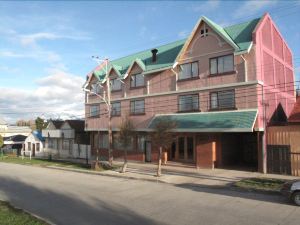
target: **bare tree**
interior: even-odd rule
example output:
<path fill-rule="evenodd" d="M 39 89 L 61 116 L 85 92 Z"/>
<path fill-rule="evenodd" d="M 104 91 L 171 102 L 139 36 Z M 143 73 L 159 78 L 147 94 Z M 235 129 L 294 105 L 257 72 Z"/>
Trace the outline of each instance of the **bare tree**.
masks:
<path fill-rule="evenodd" d="M 124 150 L 124 162 L 121 173 L 125 173 L 126 171 L 128 162 L 127 161 L 127 151 L 129 146 L 131 145 L 133 136 L 134 136 L 134 126 L 131 120 L 127 117 L 121 121 L 123 122 L 121 123 L 119 128 L 120 130 L 118 134 L 118 140 L 119 142 L 122 146 Z"/>
<path fill-rule="evenodd" d="M 2 146 L 4 145 L 4 141 L 2 136 L 0 134 L 0 147 L 1 155 L 3 158 L 3 153 Z"/>
<path fill-rule="evenodd" d="M 151 138 L 153 145 L 159 148 L 157 175 L 158 177 L 161 176 L 161 171 L 162 155 L 162 151 L 168 149 L 171 145 L 173 141 L 173 137 L 172 130 L 176 128 L 176 123 L 170 119 L 166 118 L 159 118 L 157 122 L 154 124 L 153 133 L 151 134 Z"/>

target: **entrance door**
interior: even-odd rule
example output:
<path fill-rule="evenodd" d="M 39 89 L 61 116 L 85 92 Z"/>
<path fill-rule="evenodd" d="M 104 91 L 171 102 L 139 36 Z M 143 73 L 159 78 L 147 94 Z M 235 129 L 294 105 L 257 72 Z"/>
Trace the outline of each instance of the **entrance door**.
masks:
<path fill-rule="evenodd" d="M 179 160 L 181 161 L 190 162 L 194 161 L 194 153 L 194 137 L 192 136 L 181 136 L 183 137 L 178 137 L 178 152 Z"/>
<path fill-rule="evenodd" d="M 32 155 L 34 158 L 35 154 L 35 144 L 32 144 Z"/>
<path fill-rule="evenodd" d="M 150 141 L 146 141 L 145 144 L 146 145 L 145 152 L 146 150 L 145 155 L 145 161 L 147 162 L 151 162 L 151 142 Z"/>
<path fill-rule="evenodd" d="M 268 173 L 283 174 L 291 175 L 291 159 L 290 146 L 288 145 L 267 145 L 267 167 Z"/>
<path fill-rule="evenodd" d="M 179 155 L 179 159 L 184 159 L 185 145 L 185 137 L 179 137 L 178 140 L 178 147 Z"/>
<path fill-rule="evenodd" d="M 176 142 L 173 142 L 171 148 L 171 153 L 170 157 L 173 161 L 175 159 L 176 155 Z"/>

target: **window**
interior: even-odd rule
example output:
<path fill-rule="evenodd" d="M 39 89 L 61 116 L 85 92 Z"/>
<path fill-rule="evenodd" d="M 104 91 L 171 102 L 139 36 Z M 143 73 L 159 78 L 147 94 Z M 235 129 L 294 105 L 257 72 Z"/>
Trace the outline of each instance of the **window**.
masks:
<path fill-rule="evenodd" d="M 111 79 L 111 90 L 113 91 L 117 91 L 121 90 L 121 81 L 117 79 Z"/>
<path fill-rule="evenodd" d="M 179 96 L 179 110 L 180 112 L 191 111 L 198 111 L 199 109 L 199 96 L 198 94 L 195 94 L 191 95 L 187 95 Z"/>
<path fill-rule="evenodd" d="M 230 72 L 234 71 L 234 62 L 233 55 L 226 55 L 228 56 L 224 56 L 213 58 L 210 59 L 210 74 L 220 74 L 228 72 Z"/>
<path fill-rule="evenodd" d="M 88 116 L 92 117 L 95 117 L 100 115 L 100 106 L 98 105 L 91 105 L 90 108 L 90 115 Z"/>
<path fill-rule="evenodd" d="M 115 132 L 113 135 L 113 148 L 116 149 L 120 150 L 124 150 L 124 148 L 118 139 L 118 136 Z M 133 139 L 132 137 L 131 141 L 127 147 L 127 149 L 128 151 L 133 150 Z"/>
<path fill-rule="evenodd" d="M 235 94 L 234 90 L 230 90 L 226 91 L 214 92 L 210 94 L 210 108 L 213 109 L 222 109 L 231 108 L 235 108 Z"/>
<path fill-rule="evenodd" d="M 188 63 L 180 65 L 181 70 L 179 74 L 179 80 L 189 79 L 190 78 L 194 78 L 198 77 L 198 62 L 191 62 L 193 63 Z"/>
<path fill-rule="evenodd" d="M 65 150 L 69 150 L 70 148 L 70 141 L 68 140 L 64 140 L 63 143 L 63 149 Z"/>
<path fill-rule="evenodd" d="M 142 100 L 135 100 L 130 102 L 130 110 L 131 114 L 144 114 L 145 112 L 145 104 L 144 99 Z"/>
<path fill-rule="evenodd" d="M 144 75 L 140 74 L 135 74 L 137 75 L 132 75 L 131 78 L 131 87 L 141 87 L 145 86 Z"/>
<path fill-rule="evenodd" d="M 52 139 L 48 139 L 48 148 L 54 148 L 54 140 Z"/>
<path fill-rule="evenodd" d="M 38 151 L 39 153 L 40 149 L 40 143 L 36 143 L 36 151 Z"/>
<path fill-rule="evenodd" d="M 99 148 L 101 148 L 108 149 L 109 145 L 109 143 L 108 134 L 100 134 L 99 139 Z"/>
<path fill-rule="evenodd" d="M 111 110 L 112 108 L 111 115 L 114 116 L 120 116 L 121 114 L 121 102 L 115 102 L 111 104 Z"/>
<path fill-rule="evenodd" d="M 100 85 L 96 83 L 92 84 L 91 87 L 92 95 L 93 93 L 100 94 L 101 94 L 102 89 Z"/>
<path fill-rule="evenodd" d="M 145 150 L 145 146 L 146 136 L 142 135 L 138 135 L 137 138 L 137 145 L 138 151 L 144 152 Z"/>

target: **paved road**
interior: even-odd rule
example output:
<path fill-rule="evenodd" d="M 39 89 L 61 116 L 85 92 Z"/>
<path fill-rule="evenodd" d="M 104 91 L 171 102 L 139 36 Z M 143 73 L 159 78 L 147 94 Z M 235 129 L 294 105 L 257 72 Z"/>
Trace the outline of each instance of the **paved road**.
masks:
<path fill-rule="evenodd" d="M 76 225 L 110 225 L 114 224 L 123 225 L 165 225 L 169 224 L 176 225 L 227 225 L 246 224 L 253 225 L 260 224 L 264 225 L 269 224 L 292 224 L 299 225 L 300 217 L 300 208 L 289 204 L 285 199 L 280 196 L 256 194 L 209 188 L 204 186 L 195 186 L 187 184 L 177 186 L 166 184 L 93 175 L 20 165 L 0 163 L 0 199 L 8 200 L 14 205 L 27 210 L 51 221 L 55 224 Z"/>

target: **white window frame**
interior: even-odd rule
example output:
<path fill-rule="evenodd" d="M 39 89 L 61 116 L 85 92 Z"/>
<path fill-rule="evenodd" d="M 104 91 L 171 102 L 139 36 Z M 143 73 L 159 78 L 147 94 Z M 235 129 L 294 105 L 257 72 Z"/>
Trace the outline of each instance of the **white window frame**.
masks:
<path fill-rule="evenodd" d="M 199 62 L 197 61 L 192 62 L 183 64 L 180 65 L 180 70 L 178 78 L 178 80 L 184 80 L 189 79 L 198 78 L 199 74 Z M 186 70 L 182 67 L 187 67 L 187 72 L 186 74 L 182 74 L 184 73 L 182 72 Z M 195 64 L 196 66 L 194 69 Z M 196 70 L 196 71 L 193 70 L 197 69 Z"/>
<path fill-rule="evenodd" d="M 145 114 L 145 99 L 136 99 L 138 100 L 134 100 L 130 101 L 130 114 L 133 115 Z M 137 106 L 138 102 L 143 102 L 143 108 L 138 108 Z"/>
<path fill-rule="evenodd" d="M 144 87 L 145 85 L 145 78 L 143 74 L 140 73 L 138 74 L 131 75 L 130 80 L 131 78 L 130 83 L 130 87 L 133 88 Z M 143 81 L 143 83 L 138 85 L 137 84 L 137 77 L 142 77 Z"/>

